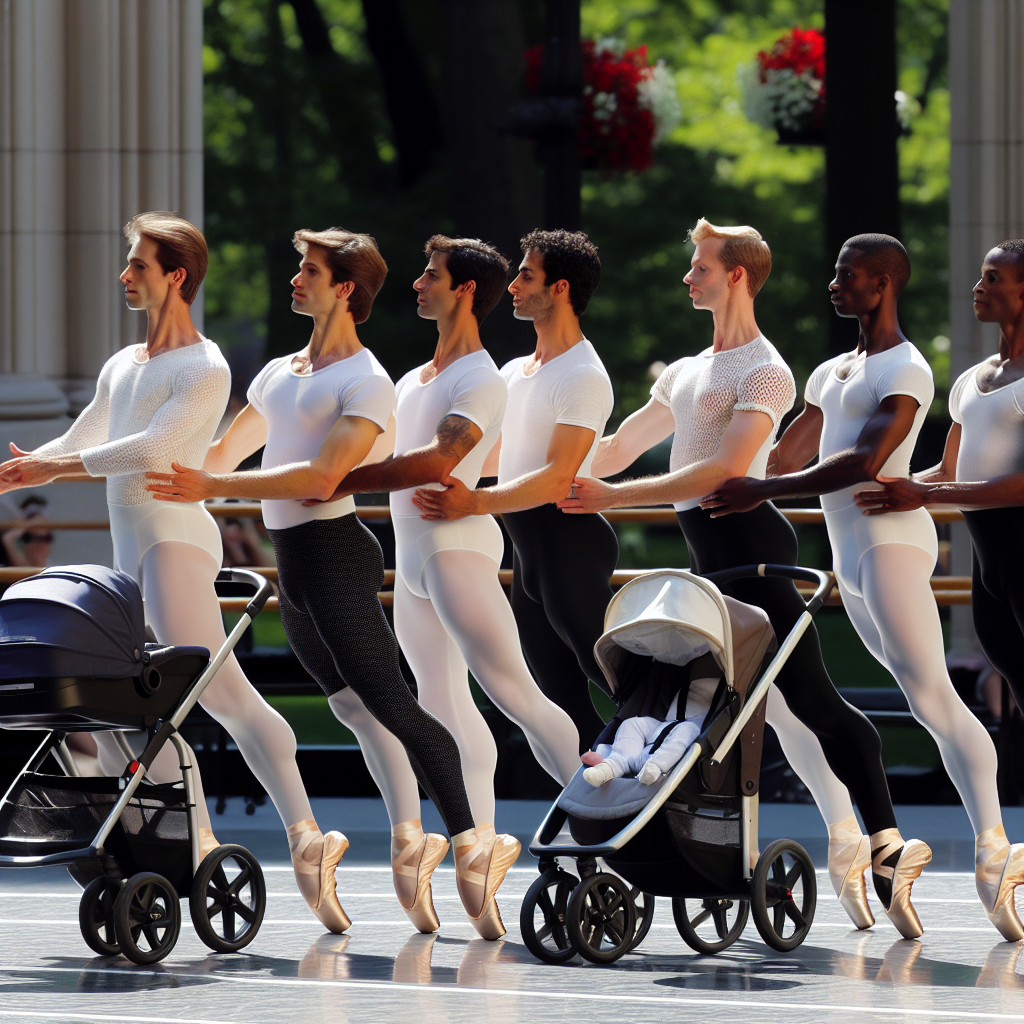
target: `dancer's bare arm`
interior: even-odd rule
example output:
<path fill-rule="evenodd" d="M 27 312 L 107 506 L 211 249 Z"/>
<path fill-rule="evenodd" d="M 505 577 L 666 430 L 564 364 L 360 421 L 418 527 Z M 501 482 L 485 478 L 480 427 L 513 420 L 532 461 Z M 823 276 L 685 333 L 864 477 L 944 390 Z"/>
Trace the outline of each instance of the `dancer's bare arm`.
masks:
<path fill-rule="evenodd" d="M 388 492 L 440 481 L 446 478 L 480 441 L 483 433 L 479 427 L 464 416 L 452 414 L 445 417 L 438 425 L 436 433 L 430 444 L 378 462 L 363 465 L 351 471 L 341 482 L 328 501 L 334 501 L 355 493 Z"/>
<path fill-rule="evenodd" d="M 818 454 L 823 423 L 823 414 L 820 407 L 807 402 L 802 412 L 793 420 L 769 455 L 766 475 L 771 477 L 784 475 L 800 471 Z"/>
<path fill-rule="evenodd" d="M 614 475 L 627 469 L 639 456 L 674 433 L 674 420 L 670 408 L 652 397 L 644 407 L 628 416 L 614 433 L 601 439 L 592 466 L 593 476 L 602 478 Z"/>
<path fill-rule="evenodd" d="M 731 477 L 744 473 L 774 428 L 772 417 L 761 411 L 740 411 L 734 413 L 715 454 L 709 458 L 691 464 L 672 473 L 614 484 L 594 479 L 576 479 L 573 484 L 573 495 L 559 502 L 559 507 L 569 513 L 590 513 L 607 508 L 666 504 L 701 497 Z"/>
<path fill-rule="evenodd" d="M 147 488 L 157 499 L 183 502 L 196 502 L 212 496 L 243 497 L 258 499 L 284 499 L 329 498 L 346 475 L 366 457 L 381 429 L 375 422 L 360 416 L 342 416 L 337 421 L 315 458 L 266 470 L 214 474 L 174 464 L 175 473 L 147 473 Z"/>
<path fill-rule="evenodd" d="M 247 404 L 236 416 L 223 436 L 209 447 L 202 469 L 211 474 L 228 473 L 236 469 L 238 465 L 266 444 L 267 436 L 267 424 L 265 419 L 251 404 Z"/>
<path fill-rule="evenodd" d="M 568 494 L 574 478 L 594 441 L 595 430 L 567 424 L 555 424 L 547 453 L 547 463 L 542 468 L 496 487 L 471 490 L 457 479 L 449 477 L 441 481 L 447 488 L 443 491 L 421 489 L 416 492 L 413 500 L 426 519 L 458 519 L 466 516 L 518 511 L 557 501 Z"/>
<path fill-rule="evenodd" d="M 500 433 L 497 440 L 486 457 L 481 467 L 481 477 L 496 477 L 498 473 L 499 462 L 502 439 Z"/>

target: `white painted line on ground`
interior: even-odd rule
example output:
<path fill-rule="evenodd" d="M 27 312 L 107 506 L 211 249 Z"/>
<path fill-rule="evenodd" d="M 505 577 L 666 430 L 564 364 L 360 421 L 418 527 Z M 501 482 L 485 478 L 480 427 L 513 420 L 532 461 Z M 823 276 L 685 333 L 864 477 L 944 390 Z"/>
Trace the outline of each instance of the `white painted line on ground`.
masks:
<path fill-rule="evenodd" d="M 453 996 L 500 996 L 532 999 L 622 1004 L 629 1003 L 675 1007 L 705 1006 L 732 1009 L 777 1011 L 782 1009 L 806 1013 L 837 1012 L 904 1017 L 925 1017 L 948 1019 L 1024 1021 L 1024 1013 L 1011 1014 L 994 1012 L 900 1007 L 821 1003 L 810 1001 L 799 1003 L 766 1000 L 632 995 L 619 991 L 613 994 L 551 990 L 481 988 L 445 985 L 422 985 L 409 983 L 275 978 L 249 978 L 232 975 L 207 974 L 203 976 L 237 986 L 306 987 L 357 991 L 412 992 Z M 138 977 L 149 973 L 166 979 L 168 971 L 155 972 L 121 969 L 40 967 L 2 968 L 0 973 L 123 974 Z M 166 1018 L 105 1018 L 112 1020 L 133 1020 L 145 1024 L 193 1024 L 187 1020 L 179 1022 Z M 194 1024 L 225 1024 L 229 1022 L 198 1022 Z M 181 977 L 186 978 L 191 976 L 182 972 Z M 76 1019 L 72 1013 L 65 1018 Z"/>
<path fill-rule="evenodd" d="M 143 1017 L 136 1014 L 128 1016 L 76 1012 L 34 1011 L 20 1010 L 16 1011 L 0 1010 L 0 1017 L 16 1017 L 20 1019 L 71 1021 L 122 1022 L 130 1024 L 237 1024 L 237 1022 L 219 1021 L 208 1019 L 160 1017 Z"/>

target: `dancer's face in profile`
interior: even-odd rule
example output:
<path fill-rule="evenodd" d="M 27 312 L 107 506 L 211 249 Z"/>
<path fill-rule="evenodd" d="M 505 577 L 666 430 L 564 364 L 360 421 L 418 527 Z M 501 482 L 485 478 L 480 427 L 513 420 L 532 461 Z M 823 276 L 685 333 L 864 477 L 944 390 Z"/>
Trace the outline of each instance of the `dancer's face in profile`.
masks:
<path fill-rule="evenodd" d="M 447 267 L 447 254 L 439 252 L 433 252 L 423 273 L 412 285 L 417 294 L 417 309 L 419 317 L 430 320 L 444 319 L 454 314 L 460 292 L 452 287 L 452 279 Z"/>
<path fill-rule="evenodd" d="M 1018 321 L 1024 311 L 1024 281 L 1021 276 L 1024 266 L 1017 254 L 994 247 L 986 256 L 981 271 L 981 277 L 975 286 L 973 294 L 975 316 L 980 322 L 993 323 L 1013 323 Z"/>
<path fill-rule="evenodd" d="M 321 247 L 314 245 L 309 245 L 300 262 L 299 272 L 290 280 L 293 289 L 291 307 L 294 312 L 316 317 L 329 314 L 339 300 L 344 301 L 351 290 L 351 282 L 332 283 L 332 273 L 326 259 L 326 255 Z"/>
<path fill-rule="evenodd" d="M 129 308 L 139 310 L 162 306 L 170 290 L 178 279 L 184 280 L 184 271 L 173 271 L 165 273 L 157 258 L 157 242 L 145 235 L 141 235 L 132 246 L 128 256 L 128 265 L 119 278 L 125 287 L 125 300 Z"/>
<path fill-rule="evenodd" d="M 507 287 L 513 298 L 513 312 L 516 319 L 529 320 L 543 319 L 553 311 L 555 303 L 554 287 L 547 284 L 543 264 L 542 254 L 536 249 L 532 249 L 522 260 L 517 277 Z"/>
<path fill-rule="evenodd" d="M 840 317 L 854 317 L 874 311 L 882 301 L 882 296 L 889 279 L 887 275 L 875 275 L 870 273 L 862 253 L 856 249 L 846 248 L 841 251 L 836 264 L 836 275 L 829 286 L 830 296 L 836 312 Z"/>
<path fill-rule="evenodd" d="M 691 268 L 682 281 L 689 286 L 689 295 L 696 309 L 714 310 L 726 300 L 730 285 L 730 273 L 720 258 L 720 252 L 725 240 L 720 238 L 709 237 L 697 243 L 691 262 Z"/>

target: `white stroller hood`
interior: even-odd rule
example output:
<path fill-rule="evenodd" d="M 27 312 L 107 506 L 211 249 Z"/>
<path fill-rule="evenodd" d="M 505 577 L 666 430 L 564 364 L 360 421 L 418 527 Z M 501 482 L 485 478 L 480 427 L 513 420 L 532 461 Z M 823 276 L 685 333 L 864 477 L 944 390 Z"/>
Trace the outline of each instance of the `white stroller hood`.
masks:
<path fill-rule="evenodd" d="M 728 686 L 738 685 L 737 672 L 742 677 L 748 675 L 746 650 L 751 640 L 756 642 L 768 625 L 764 611 L 727 599 L 713 583 L 686 570 L 658 570 L 638 577 L 623 586 L 610 602 L 605 615 L 605 631 L 595 645 L 595 655 L 614 695 L 620 684 L 618 674 L 626 652 L 642 656 L 650 656 L 661 663 L 682 666 L 710 650 L 723 672 Z M 738 655 L 734 643 L 742 650 Z"/>

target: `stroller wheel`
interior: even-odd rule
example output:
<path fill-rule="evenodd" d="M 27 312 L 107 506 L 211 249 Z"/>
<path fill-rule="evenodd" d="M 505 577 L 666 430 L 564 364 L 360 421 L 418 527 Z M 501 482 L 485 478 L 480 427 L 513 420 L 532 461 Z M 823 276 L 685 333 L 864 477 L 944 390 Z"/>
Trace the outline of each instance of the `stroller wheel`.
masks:
<path fill-rule="evenodd" d="M 105 877 L 99 877 L 92 880 L 84 890 L 79 907 L 79 923 L 83 938 L 90 949 L 102 956 L 113 956 L 121 951 L 116 938 L 114 920 L 114 904 L 119 891 L 117 885 Z"/>
<path fill-rule="evenodd" d="M 584 958 L 598 964 L 612 963 L 631 949 L 636 929 L 636 909 L 627 884 L 615 875 L 599 872 L 585 878 L 573 891 L 568 904 L 568 931 L 572 943 Z"/>
<path fill-rule="evenodd" d="M 574 889 L 578 884 L 578 878 L 557 867 L 552 867 L 543 871 L 530 887 L 522 902 L 520 916 L 520 931 L 525 944 L 531 953 L 541 961 L 552 964 L 565 963 L 577 954 L 569 937 L 567 925 L 567 904 Z"/>
<path fill-rule="evenodd" d="M 178 938 L 181 922 L 181 913 L 178 895 L 168 880 L 155 872 L 142 872 L 130 877 L 121 888 L 113 907 L 116 938 L 122 955 L 137 964 L 146 965 L 156 963 L 170 953 Z"/>
<path fill-rule="evenodd" d="M 641 944 L 649 932 L 652 924 L 655 910 L 655 897 L 645 893 L 634 887 L 629 890 L 634 904 L 636 915 L 636 925 L 632 941 L 629 948 L 633 950 Z"/>
<path fill-rule="evenodd" d="M 763 940 L 774 949 L 785 952 L 794 949 L 804 941 L 812 923 L 816 905 L 816 879 L 812 861 L 802 846 L 791 840 L 777 840 L 768 846 L 757 861 L 751 881 L 751 906 L 755 925 Z"/>
<path fill-rule="evenodd" d="M 701 900 L 677 897 L 672 900 L 673 915 L 677 929 L 688 946 L 700 953 L 711 954 L 719 952 L 729 947 L 741 936 L 748 919 L 751 904 L 745 900 L 718 898 L 709 898 Z"/>
<path fill-rule="evenodd" d="M 262 869 L 252 853 L 239 845 L 221 845 L 207 855 L 201 863 L 192 883 L 189 902 L 190 915 L 199 938 L 210 948 L 218 952 L 235 952 L 251 942 L 261 926 L 266 906 L 266 887 Z"/>

